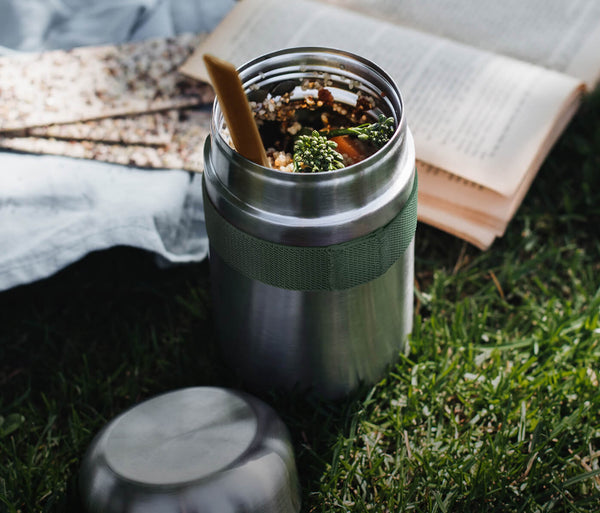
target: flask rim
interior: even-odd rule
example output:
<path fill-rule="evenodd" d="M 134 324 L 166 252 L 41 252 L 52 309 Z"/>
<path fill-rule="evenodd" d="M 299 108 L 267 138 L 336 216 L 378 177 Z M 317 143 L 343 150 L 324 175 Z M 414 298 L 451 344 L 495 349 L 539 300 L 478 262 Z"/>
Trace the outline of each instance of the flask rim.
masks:
<path fill-rule="evenodd" d="M 361 169 L 369 167 L 391 148 L 403 142 L 407 128 L 403 97 L 394 79 L 378 65 L 370 60 L 348 51 L 332 47 L 300 46 L 282 49 L 267 53 L 248 61 L 237 68 L 243 86 L 247 93 L 266 82 L 276 84 L 292 74 L 298 77 L 317 78 L 333 71 L 350 83 L 360 84 L 372 96 L 384 101 L 387 110 L 386 114 L 394 118 L 395 128 L 394 132 L 388 141 L 374 153 L 360 162 L 339 169 L 315 173 L 309 172 L 296 172 L 292 173 L 257 164 L 238 153 L 223 137 L 224 118 L 218 99 L 214 100 L 211 118 L 211 135 L 221 151 L 225 153 L 229 159 L 250 171 L 285 180 L 302 181 L 307 177 L 312 181 L 329 180 L 332 176 L 340 178 L 348 174 L 360 173 Z M 293 64 L 295 58 L 301 64 Z"/>

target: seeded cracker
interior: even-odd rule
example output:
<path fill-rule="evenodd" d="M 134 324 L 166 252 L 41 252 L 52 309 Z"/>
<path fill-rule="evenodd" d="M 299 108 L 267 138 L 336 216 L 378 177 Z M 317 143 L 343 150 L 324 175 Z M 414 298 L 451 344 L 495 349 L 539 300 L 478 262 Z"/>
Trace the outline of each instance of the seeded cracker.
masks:
<path fill-rule="evenodd" d="M 87 121 L 30 128 L 10 135 L 28 136 L 77 140 L 84 140 L 113 143 L 159 145 L 165 145 L 172 139 L 179 116 L 178 111 L 174 109 L 154 113 L 125 116 Z"/>
<path fill-rule="evenodd" d="M 189 79 L 176 70 L 206 36 L 185 34 L 174 38 L 158 39 L 126 44 L 97 47 L 84 47 L 66 51 L 61 50 L 32 54 L 0 57 L 0 131 L 15 130 L 59 123 L 69 123 L 93 119 L 191 106 L 212 101 L 213 97 L 211 86 Z"/>
<path fill-rule="evenodd" d="M 0 137 L 0 146 L 9 149 L 31 153 L 42 153 L 97 160 L 113 163 L 142 167 L 166 169 L 181 169 L 199 172 L 203 170 L 203 146 L 210 129 L 210 112 L 184 109 L 178 112 L 179 118 L 176 124 L 172 139 L 169 143 L 161 146 L 138 145 L 132 144 L 112 144 L 95 141 L 75 141 L 38 137 Z"/>

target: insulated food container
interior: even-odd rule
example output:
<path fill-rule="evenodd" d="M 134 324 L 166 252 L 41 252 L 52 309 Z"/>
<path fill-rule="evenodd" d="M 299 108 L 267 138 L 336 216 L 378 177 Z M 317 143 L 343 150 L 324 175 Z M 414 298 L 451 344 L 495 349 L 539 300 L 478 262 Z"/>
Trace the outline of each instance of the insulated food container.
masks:
<path fill-rule="evenodd" d="M 290 173 L 255 164 L 234 151 L 224 136 L 224 119 L 217 101 L 213 108 L 211 134 L 205 145 L 204 198 L 205 216 L 210 245 L 210 270 L 216 334 L 225 358 L 250 387 L 308 390 L 328 399 L 347 395 L 362 383 L 375 383 L 401 352 L 406 351 L 413 318 L 414 237 L 416 224 L 417 185 L 414 144 L 406 119 L 401 93 L 388 74 L 371 61 L 341 50 L 306 47 L 273 52 L 243 65 L 238 71 L 248 95 L 276 95 L 278 90 L 291 91 L 291 98 L 314 93 L 306 83 L 323 83 L 336 101 L 353 105 L 362 97 L 373 99 L 372 116 L 392 116 L 396 126 L 393 136 L 381 149 L 363 161 L 338 170 L 315 173 Z"/>

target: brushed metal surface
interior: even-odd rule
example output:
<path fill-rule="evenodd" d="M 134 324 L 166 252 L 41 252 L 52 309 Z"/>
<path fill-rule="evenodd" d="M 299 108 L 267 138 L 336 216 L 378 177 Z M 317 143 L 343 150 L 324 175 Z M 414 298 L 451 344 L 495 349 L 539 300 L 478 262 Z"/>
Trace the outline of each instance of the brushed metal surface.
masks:
<path fill-rule="evenodd" d="M 287 429 L 269 406 L 248 394 L 212 387 L 195 387 L 170 392 L 145 401 L 113 419 L 94 439 L 84 457 L 80 471 L 80 491 L 85 510 L 90 513 L 179 513 L 183 511 L 201 511 L 205 513 L 297 513 L 300 509 L 300 495 L 293 452 Z"/>
<path fill-rule="evenodd" d="M 261 58 L 240 68 L 240 75 L 246 88 L 263 86 L 274 82 L 288 80 L 290 76 L 316 79 L 325 77 L 340 89 L 344 87 L 370 95 L 379 101 L 374 112 L 394 117 L 397 128 L 389 142 L 376 153 L 363 161 L 340 170 L 318 173 L 287 173 L 257 165 L 235 152 L 222 137 L 223 117 L 217 101 L 214 106 L 210 136 L 207 140 L 204 153 L 206 186 L 208 194 L 218 211 L 230 222 L 242 230 L 269 241 L 293 245 L 322 246 L 344 242 L 367 234 L 393 219 L 408 199 L 413 185 L 415 159 L 414 142 L 407 126 L 401 95 L 391 78 L 382 70 L 370 62 L 342 51 L 317 48 L 298 48 L 274 53 L 272 57 Z"/>
<path fill-rule="evenodd" d="M 249 386 L 257 389 L 278 388 L 295 388 L 310 390 L 323 397 L 338 398 L 353 390 L 361 383 L 372 383 L 378 380 L 389 366 L 407 347 L 407 338 L 412 328 L 413 302 L 413 242 L 404 255 L 384 275 L 363 285 L 340 291 L 295 291 L 278 288 L 248 278 L 226 264 L 213 250 L 210 254 L 210 262 L 213 304 L 219 342 L 225 358 L 236 372 L 245 378 Z"/>
<path fill-rule="evenodd" d="M 404 206 L 412 190 L 415 178 L 415 158 L 414 141 L 407 125 L 401 94 L 391 78 L 372 62 L 342 51 L 317 48 L 300 48 L 278 51 L 239 68 L 246 89 L 269 87 L 279 82 L 306 78 L 327 80 L 338 94 L 355 95 L 358 90 L 377 99 L 375 112 L 394 117 L 397 128 L 390 141 L 370 158 L 341 170 L 321 173 L 287 173 L 254 164 L 235 152 L 222 137 L 223 118 L 216 101 L 213 113 L 211 134 L 205 145 L 205 181 L 208 197 L 219 213 L 234 226 L 261 239 L 292 246 L 326 246 L 352 240 L 369 234 L 392 220 Z M 336 397 L 351 391 L 361 382 L 373 383 L 399 353 L 407 348 L 407 337 L 412 328 L 414 248 L 412 243 L 403 256 L 382 276 L 361 286 L 335 291 L 299 291 L 280 289 L 249 279 L 227 265 L 212 247 L 210 260 L 216 332 L 226 358 L 237 372 L 256 386 L 310 389 L 325 397 Z"/>

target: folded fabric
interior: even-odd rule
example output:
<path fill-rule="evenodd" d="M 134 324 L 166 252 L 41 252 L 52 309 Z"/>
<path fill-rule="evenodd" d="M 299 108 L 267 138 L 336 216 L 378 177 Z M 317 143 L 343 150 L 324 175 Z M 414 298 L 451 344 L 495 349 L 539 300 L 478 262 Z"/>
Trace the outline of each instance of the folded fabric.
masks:
<path fill-rule="evenodd" d="M 49 276 L 92 251 L 119 245 L 128 245 L 152 251 L 171 262 L 199 261 L 206 257 L 208 248 L 203 216 L 200 175 L 181 170 L 147 169 L 88 160 L 46 155 L 30 155 L 6 150 L 0 154 L 0 291 Z M 234 0 L 33 0 L 4 0 L 0 5 L 0 53 L 30 52 L 86 45 L 99 45 L 210 31 L 234 4 Z"/>
<path fill-rule="evenodd" d="M 22 0 L 3 0 L 0 6 L 0 54 L 3 46 L 5 54 L 15 51 L 34 52 L 44 50 L 65 49 L 81 46 L 100 45 L 143 40 L 158 37 L 166 37 L 189 32 L 197 33 L 211 31 L 224 16 L 235 4 L 234 0 Z"/>
<path fill-rule="evenodd" d="M 179 171 L 151 171 L 121 166 L 112 166 L 98 162 L 54 157 L 4 154 L 1 159 L 3 171 L 0 175 L 0 236 L 3 248 L 0 257 L 0 284 L 3 289 L 45 277 L 95 250 L 120 245 L 134 246 L 155 252 L 172 262 L 185 262 L 201 260 L 208 253 L 201 198 L 200 175 L 192 175 Z"/>

